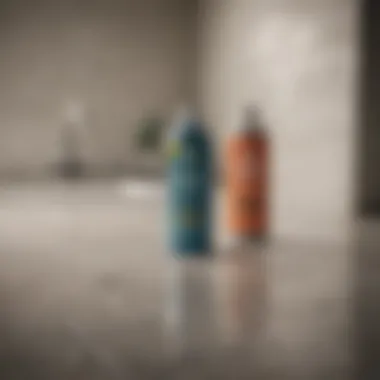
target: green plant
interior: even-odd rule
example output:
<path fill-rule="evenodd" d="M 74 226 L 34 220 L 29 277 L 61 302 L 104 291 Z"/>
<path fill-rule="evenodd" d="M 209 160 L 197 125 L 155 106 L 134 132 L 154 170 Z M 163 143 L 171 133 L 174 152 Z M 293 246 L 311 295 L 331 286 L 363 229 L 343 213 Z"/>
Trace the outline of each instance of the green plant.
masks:
<path fill-rule="evenodd" d="M 153 117 L 143 119 L 140 123 L 139 123 L 134 136 L 134 145 L 138 150 L 143 151 L 156 152 L 160 150 L 163 137 L 164 127 L 164 123 L 161 119 Z"/>

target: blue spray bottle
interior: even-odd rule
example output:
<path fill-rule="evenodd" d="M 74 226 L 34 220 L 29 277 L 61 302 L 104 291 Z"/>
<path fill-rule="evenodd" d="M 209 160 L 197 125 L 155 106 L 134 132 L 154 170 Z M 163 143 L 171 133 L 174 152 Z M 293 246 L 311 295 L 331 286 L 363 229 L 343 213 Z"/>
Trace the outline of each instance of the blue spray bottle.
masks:
<path fill-rule="evenodd" d="M 212 228 L 211 224 L 212 204 L 212 156 L 210 139 L 200 121 L 196 118 L 186 109 L 181 109 L 169 135 L 168 144 L 169 161 L 168 166 L 169 239 L 172 250 L 180 256 L 198 257 L 207 256 L 211 253 L 212 245 Z"/>

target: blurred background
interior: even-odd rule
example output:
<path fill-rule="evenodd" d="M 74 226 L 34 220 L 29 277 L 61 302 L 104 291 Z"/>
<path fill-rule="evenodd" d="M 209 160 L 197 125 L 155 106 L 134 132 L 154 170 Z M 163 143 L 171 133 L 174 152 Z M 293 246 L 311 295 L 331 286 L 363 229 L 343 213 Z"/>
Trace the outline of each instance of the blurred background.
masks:
<path fill-rule="evenodd" d="M 380 140 L 377 123 L 379 81 L 377 71 L 380 5 L 374 0 L 0 0 L 0 291 L 0 376 L 5 379 L 61 379 L 166 378 L 224 377 L 233 379 L 256 374 L 258 379 L 321 379 L 376 378 L 379 347 L 377 302 L 380 194 L 378 167 Z M 216 237 L 219 256 L 237 258 L 195 265 L 173 263 L 165 246 L 165 160 L 162 144 L 174 111 L 184 102 L 194 105 L 213 136 L 221 170 L 224 144 L 229 131 L 239 124 L 246 104 L 258 104 L 271 136 L 271 244 L 265 250 L 249 248 L 248 257 L 262 258 L 252 263 L 245 253 L 228 252 L 223 215 L 223 186 L 216 187 L 217 215 Z M 173 326 L 179 331 L 196 331 L 179 336 L 202 336 L 206 342 L 192 343 L 191 355 L 162 357 L 167 342 L 165 325 L 168 296 L 182 310 Z M 255 349 L 242 338 L 247 328 L 260 334 Z M 218 317 L 224 321 L 213 337 L 207 335 Z M 257 278 L 257 271 L 266 278 L 264 287 L 252 280 L 232 280 Z M 258 293 L 268 300 L 260 304 L 247 295 Z M 191 310 L 204 310 L 199 316 L 184 318 Z M 239 294 L 231 305 L 228 290 Z M 225 306 L 209 308 L 217 298 Z M 204 291 L 210 287 L 223 297 Z M 232 372 L 221 369 L 227 361 Z M 266 327 L 255 321 L 263 317 Z"/>

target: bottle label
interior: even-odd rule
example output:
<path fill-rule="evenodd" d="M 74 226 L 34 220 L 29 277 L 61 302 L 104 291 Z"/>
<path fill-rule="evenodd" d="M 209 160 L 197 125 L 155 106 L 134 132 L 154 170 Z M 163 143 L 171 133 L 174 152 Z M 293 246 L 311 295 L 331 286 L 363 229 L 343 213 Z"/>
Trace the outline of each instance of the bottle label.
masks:
<path fill-rule="evenodd" d="M 208 222 L 208 188 L 209 186 L 207 166 L 207 157 L 202 150 L 192 146 L 183 146 L 174 150 L 175 156 L 172 160 L 173 170 L 171 198 L 173 212 L 172 219 L 177 230 L 188 231 L 200 231 L 204 229 Z"/>
<path fill-rule="evenodd" d="M 261 137 L 253 136 L 238 136 L 233 138 L 228 142 L 227 155 L 227 184 L 228 224 L 232 233 L 240 235 L 259 235 L 265 233 L 267 221 L 266 208 L 267 189 L 266 182 L 266 166 L 267 162 L 266 151 L 266 140 Z"/>

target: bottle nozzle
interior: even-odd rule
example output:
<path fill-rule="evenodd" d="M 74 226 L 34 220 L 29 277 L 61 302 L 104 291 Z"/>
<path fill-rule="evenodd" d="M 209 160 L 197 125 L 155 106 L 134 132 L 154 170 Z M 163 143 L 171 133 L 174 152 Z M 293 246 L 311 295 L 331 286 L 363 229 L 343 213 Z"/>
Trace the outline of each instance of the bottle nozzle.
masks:
<path fill-rule="evenodd" d="M 243 115 L 243 121 L 241 127 L 242 130 L 248 131 L 257 130 L 262 128 L 262 124 L 261 120 L 260 109 L 255 105 L 249 105 L 244 108 Z"/>

